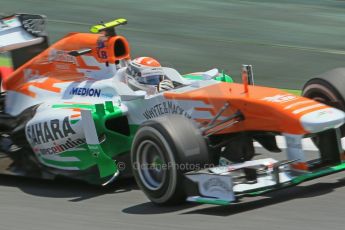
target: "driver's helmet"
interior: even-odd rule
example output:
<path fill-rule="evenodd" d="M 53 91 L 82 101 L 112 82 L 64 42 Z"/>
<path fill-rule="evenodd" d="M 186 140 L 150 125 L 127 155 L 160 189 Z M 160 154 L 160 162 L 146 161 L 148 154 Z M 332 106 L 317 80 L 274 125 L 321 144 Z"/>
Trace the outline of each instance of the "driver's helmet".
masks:
<path fill-rule="evenodd" d="M 126 71 L 127 75 L 128 75 L 135 79 L 139 84 L 155 86 L 158 86 L 160 82 L 164 79 L 164 72 L 159 62 L 153 58 L 149 57 L 140 57 L 133 59 L 129 64 Z"/>

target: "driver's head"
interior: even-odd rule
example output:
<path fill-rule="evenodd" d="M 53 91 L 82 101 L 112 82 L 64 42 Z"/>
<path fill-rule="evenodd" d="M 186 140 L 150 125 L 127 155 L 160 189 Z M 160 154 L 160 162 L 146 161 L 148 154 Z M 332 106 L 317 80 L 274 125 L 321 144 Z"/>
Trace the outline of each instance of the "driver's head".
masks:
<path fill-rule="evenodd" d="M 164 76 L 164 72 L 159 62 L 153 58 L 149 57 L 139 57 L 134 59 L 129 63 L 129 64 L 127 68 L 126 73 L 132 77 L 140 84 L 147 85 L 151 85 L 158 86 L 161 81 L 163 80 Z"/>

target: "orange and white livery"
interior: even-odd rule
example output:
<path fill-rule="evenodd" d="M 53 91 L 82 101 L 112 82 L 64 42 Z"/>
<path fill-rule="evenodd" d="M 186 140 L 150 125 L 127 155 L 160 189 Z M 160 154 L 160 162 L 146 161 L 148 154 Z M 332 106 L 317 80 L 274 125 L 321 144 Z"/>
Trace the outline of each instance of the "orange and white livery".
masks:
<path fill-rule="evenodd" d="M 73 178 L 87 180 L 99 174 L 99 179 L 91 183 L 109 184 L 120 174 L 114 161 L 126 154 L 133 160 L 146 158 L 143 162 L 158 165 L 160 161 L 168 159 L 175 163 L 193 162 L 204 151 L 213 156 L 209 158 L 225 158 L 233 162 L 241 162 L 250 160 L 255 156 L 254 141 L 273 153 L 280 151 L 276 141 L 276 136 L 284 136 L 287 148 L 288 164 L 292 164 L 292 169 L 299 172 L 310 170 L 313 166 L 307 162 L 302 146 L 302 138 L 313 137 L 315 142 L 319 145 L 323 163 L 340 161 L 339 149 L 329 158 L 325 157 L 325 149 L 321 146 L 324 140 L 339 144 L 338 128 L 345 123 L 345 115 L 342 111 L 319 102 L 274 88 L 255 85 L 251 68 L 243 76 L 243 83 L 233 83 L 230 76 L 219 73 L 217 69 L 186 75 L 182 75 L 174 69 L 162 66 L 157 60 L 149 57 L 142 57 L 131 60 L 130 48 L 126 38 L 115 33 L 114 26 L 125 24 L 124 18 L 113 22 L 95 26 L 90 30 L 94 33 L 70 33 L 17 67 L 14 72 L 3 81 L 3 86 L 6 92 L 3 96 L 4 108 L 3 116 L 6 122 L 0 122 L 7 134 L 25 137 L 22 143 L 26 149 L 30 149 L 36 160 L 54 175 L 74 175 Z M 5 28 L 0 28 L 0 36 L 7 42 L 0 46 L 0 50 L 8 51 L 40 44 L 45 41 L 45 35 L 41 29 L 44 21 L 42 17 L 26 15 L 2 19 Z M 148 194 L 164 194 L 158 198 L 147 196 L 156 203 L 167 203 L 174 198 L 173 192 L 178 189 L 176 177 L 167 184 L 156 178 L 167 178 L 172 175 L 177 175 L 182 172 L 172 171 L 170 175 L 150 176 L 153 170 L 141 171 L 137 168 L 134 174 L 141 188 Z M 269 159 L 235 165 L 225 169 L 211 169 L 200 179 L 198 173 L 186 176 L 200 184 L 200 188 L 208 197 L 213 195 L 206 191 L 208 180 L 217 180 L 210 174 L 231 175 L 230 171 L 244 168 L 250 174 L 246 179 L 252 182 L 256 180 L 250 172 L 252 166 L 261 165 L 277 174 L 278 161 Z M 276 179 L 269 175 L 257 183 L 231 187 L 231 192 L 241 192 L 275 185 L 281 180 L 287 183 L 292 181 L 293 177 L 284 172 L 281 178 Z M 158 82 L 162 80 L 169 81 L 172 87 L 159 90 Z M 132 87 L 131 81 L 140 81 L 151 88 Z M 90 172 L 94 168 L 99 171 L 91 177 L 83 177 L 84 173 Z M 167 150 L 150 157 L 153 148 Z M 229 201 L 234 199 L 234 193 L 226 195 L 218 195 Z M 225 184 L 224 178 L 218 179 L 216 183 Z M 166 191 L 159 191 L 166 187 L 170 188 Z M 175 183 L 174 187 L 169 187 L 171 183 Z M 25 32 L 28 36 L 20 37 Z M 14 39 L 11 34 L 17 34 Z"/>

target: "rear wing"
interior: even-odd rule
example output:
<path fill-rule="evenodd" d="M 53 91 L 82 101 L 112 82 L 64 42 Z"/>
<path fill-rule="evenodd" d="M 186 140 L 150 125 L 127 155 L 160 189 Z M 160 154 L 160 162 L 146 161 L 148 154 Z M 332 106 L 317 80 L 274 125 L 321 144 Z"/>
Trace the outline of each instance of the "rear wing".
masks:
<path fill-rule="evenodd" d="M 45 29 L 46 21 L 46 17 L 42 15 L 24 14 L 17 14 L 5 17 L 0 19 L 0 53 L 5 52 L 10 52 L 14 70 L 20 66 L 47 48 L 48 48 L 48 40 L 47 35 Z"/>

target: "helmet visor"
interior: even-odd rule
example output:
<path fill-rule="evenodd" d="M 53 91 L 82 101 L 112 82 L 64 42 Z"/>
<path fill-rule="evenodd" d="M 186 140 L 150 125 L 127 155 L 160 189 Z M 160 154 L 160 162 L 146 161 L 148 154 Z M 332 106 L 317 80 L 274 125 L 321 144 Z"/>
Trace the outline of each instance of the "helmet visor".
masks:
<path fill-rule="evenodd" d="M 154 85 L 158 85 L 160 83 L 162 76 L 163 75 L 149 75 L 151 76 L 142 77 L 138 77 L 137 79 L 139 83 L 143 84 Z"/>

